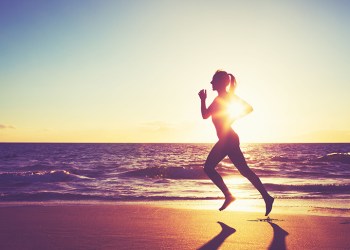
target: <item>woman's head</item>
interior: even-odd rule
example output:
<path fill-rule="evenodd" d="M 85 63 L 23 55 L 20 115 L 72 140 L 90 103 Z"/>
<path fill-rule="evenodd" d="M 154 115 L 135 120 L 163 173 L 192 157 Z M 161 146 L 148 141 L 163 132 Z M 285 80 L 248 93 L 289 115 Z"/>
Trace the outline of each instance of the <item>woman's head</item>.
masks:
<path fill-rule="evenodd" d="M 235 83 L 235 78 L 232 74 L 228 74 L 226 71 L 218 70 L 217 70 L 215 74 L 213 76 L 211 83 L 213 87 L 213 90 L 226 90 L 226 87 L 230 84 L 231 84 L 230 89 L 230 91 L 233 90 Z"/>

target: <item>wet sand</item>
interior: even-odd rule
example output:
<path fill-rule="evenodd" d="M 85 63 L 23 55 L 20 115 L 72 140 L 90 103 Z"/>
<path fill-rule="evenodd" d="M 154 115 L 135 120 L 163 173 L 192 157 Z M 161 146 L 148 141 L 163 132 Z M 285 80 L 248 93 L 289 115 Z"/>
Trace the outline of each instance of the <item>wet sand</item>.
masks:
<path fill-rule="evenodd" d="M 64 204 L 48 205 L 40 204 L 5 206 L 0 207 L 0 249 L 218 249 L 288 249 L 347 249 L 350 245 L 350 218 L 304 215 L 271 214 L 271 221 L 261 221 L 257 219 L 266 217 L 261 213 L 232 211 L 202 210 L 191 208 L 175 208 L 161 206 L 161 203 L 153 204 L 124 203 L 106 204 Z"/>

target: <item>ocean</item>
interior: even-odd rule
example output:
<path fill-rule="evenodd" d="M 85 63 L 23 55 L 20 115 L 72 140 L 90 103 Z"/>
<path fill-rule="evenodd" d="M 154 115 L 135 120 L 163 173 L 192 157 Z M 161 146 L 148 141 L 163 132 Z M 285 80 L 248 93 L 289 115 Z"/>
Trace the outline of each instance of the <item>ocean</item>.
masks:
<path fill-rule="evenodd" d="M 137 143 L 133 144 L 125 143 L 0 143 L 0 203 L 13 202 L 46 202 L 53 201 L 64 202 L 85 201 L 104 202 L 127 201 L 196 201 L 198 205 L 203 201 L 222 199 L 222 194 L 207 177 L 203 171 L 203 164 L 213 144 L 170 144 L 163 143 L 155 144 Z M 303 207 L 310 211 L 319 211 L 326 210 L 328 214 L 350 215 L 350 143 L 300 143 L 246 144 L 242 143 L 241 147 L 248 164 L 261 179 L 269 193 L 288 208 L 292 206 Z M 225 158 L 217 167 L 231 191 L 238 200 L 261 200 L 260 195 L 248 181 L 240 175 L 229 159 Z"/>

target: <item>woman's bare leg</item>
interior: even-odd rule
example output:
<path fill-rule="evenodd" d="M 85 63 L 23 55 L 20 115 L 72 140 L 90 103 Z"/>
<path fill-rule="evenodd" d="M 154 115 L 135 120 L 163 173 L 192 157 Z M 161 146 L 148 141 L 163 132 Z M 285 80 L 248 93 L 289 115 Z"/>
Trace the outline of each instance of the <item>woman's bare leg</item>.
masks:
<path fill-rule="evenodd" d="M 219 209 L 220 211 L 224 210 L 227 206 L 235 200 L 235 199 L 224 182 L 222 178 L 219 174 L 215 169 L 215 168 L 219 162 L 225 158 L 226 154 L 224 149 L 220 143 L 221 142 L 217 142 L 214 146 L 208 156 L 204 166 L 204 171 L 217 187 L 222 191 L 225 196 L 225 201 L 221 208 Z"/>
<path fill-rule="evenodd" d="M 271 212 L 273 203 L 274 202 L 274 198 L 270 196 L 265 188 L 262 183 L 259 177 L 251 170 L 247 164 L 243 155 L 239 149 L 240 152 L 237 152 L 229 153 L 229 156 L 230 160 L 234 163 L 236 167 L 243 176 L 247 178 L 260 193 L 262 196 L 265 202 L 266 206 L 266 211 L 265 216 L 266 216 Z"/>

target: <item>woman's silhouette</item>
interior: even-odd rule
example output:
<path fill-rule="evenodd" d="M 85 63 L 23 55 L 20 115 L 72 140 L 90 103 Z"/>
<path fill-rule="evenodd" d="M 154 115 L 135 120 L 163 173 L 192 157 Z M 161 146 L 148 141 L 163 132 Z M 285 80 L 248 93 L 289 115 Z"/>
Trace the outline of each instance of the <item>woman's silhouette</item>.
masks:
<path fill-rule="evenodd" d="M 259 178 L 248 166 L 240 148 L 239 137 L 233 130 L 231 126 L 236 119 L 249 113 L 253 110 L 251 106 L 234 94 L 234 91 L 236 83 L 235 77 L 227 72 L 218 70 L 214 75 L 211 82 L 213 90 L 218 92 L 218 95 L 207 109 L 206 104 L 206 90 L 201 90 L 198 94 L 201 100 L 201 111 L 203 119 L 207 119 L 211 116 L 219 139 L 210 152 L 206 160 L 204 167 L 204 171 L 217 187 L 222 191 L 225 196 L 225 202 L 219 210 L 222 211 L 231 203 L 236 199 L 234 197 L 230 192 L 219 173 L 215 169 L 218 163 L 227 156 L 229 157 L 232 162 L 243 176 L 247 178 L 261 194 L 266 204 L 266 216 L 271 212 L 273 201 L 274 203 L 274 198 L 269 195 Z M 232 116 L 230 110 L 230 106 L 238 102 L 243 108 L 240 114 Z M 226 89 L 229 84 L 230 86 L 228 92 Z"/>

